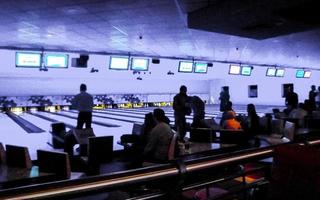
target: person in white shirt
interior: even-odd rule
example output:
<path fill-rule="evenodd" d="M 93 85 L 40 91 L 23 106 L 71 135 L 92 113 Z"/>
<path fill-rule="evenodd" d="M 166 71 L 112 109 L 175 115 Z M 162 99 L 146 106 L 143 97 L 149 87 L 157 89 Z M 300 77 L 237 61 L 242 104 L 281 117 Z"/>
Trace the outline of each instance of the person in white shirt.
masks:
<path fill-rule="evenodd" d="M 293 109 L 289 114 L 289 118 L 299 119 L 297 120 L 299 120 L 298 125 L 301 127 L 303 127 L 304 123 L 304 118 L 307 116 L 308 112 L 304 109 L 304 105 L 303 103 L 299 103 L 298 106 L 298 108 Z"/>
<path fill-rule="evenodd" d="M 86 129 L 87 129 L 91 128 L 92 118 L 93 98 L 90 94 L 86 92 L 87 88 L 88 87 L 84 84 L 81 84 L 80 87 L 80 93 L 75 96 L 73 100 L 73 106 L 79 111 L 77 121 L 77 129 L 82 129 L 84 124 L 85 124 Z"/>

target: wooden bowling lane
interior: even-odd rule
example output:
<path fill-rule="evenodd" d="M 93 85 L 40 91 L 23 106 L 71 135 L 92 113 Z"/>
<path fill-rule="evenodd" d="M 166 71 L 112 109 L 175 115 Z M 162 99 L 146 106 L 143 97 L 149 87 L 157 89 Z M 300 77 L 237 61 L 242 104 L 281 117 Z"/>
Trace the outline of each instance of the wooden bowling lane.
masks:
<path fill-rule="evenodd" d="M 40 128 L 36 125 L 23 118 L 22 116 L 14 113 L 10 111 L 7 111 L 6 113 L 8 117 L 12 119 L 15 122 L 28 133 L 41 133 L 45 132 L 44 130 Z"/>
<path fill-rule="evenodd" d="M 92 124 L 94 124 L 107 127 L 119 127 L 119 125 L 105 122 L 98 121 L 94 121 L 93 119 Z M 47 112 L 50 113 L 53 115 L 63 116 L 64 117 L 73 119 L 77 120 L 77 116 L 73 116 L 66 114 L 65 114 L 61 112 Z"/>
<path fill-rule="evenodd" d="M 108 119 L 120 121 L 124 122 L 133 123 L 141 123 L 141 119 L 144 119 L 142 118 L 136 117 L 132 117 L 132 119 L 129 119 L 130 116 L 124 116 L 120 114 L 120 115 L 113 114 L 113 116 L 111 113 L 111 116 L 106 116 L 101 114 L 105 114 L 104 113 L 93 111 L 93 112 L 92 116 L 98 118 Z M 79 112 L 74 110 L 68 110 L 70 111 L 65 111 L 62 113 L 66 113 L 68 115 L 73 114 L 77 114 Z M 114 117 L 114 116 L 118 116 L 119 117 Z M 71 115 L 73 116 L 75 115 Z M 143 120 L 142 121 L 143 123 Z"/>
<path fill-rule="evenodd" d="M 117 144 L 117 141 L 119 141 L 122 134 L 131 134 L 133 123 L 131 123 L 119 121 L 109 119 L 105 119 L 103 120 L 109 123 L 117 124 L 120 126 L 118 127 L 111 127 L 101 126 L 97 124 L 92 124 L 92 127 L 96 136 L 102 136 L 113 135 L 114 137 L 114 142 L 113 144 L 114 150 L 118 150 L 123 149 L 123 146 Z M 77 120 L 73 118 L 63 117 L 65 116 L 59 115 L 55 115 L 51 113 L 47 112 L 37 112 L 37 114 L 45 116 L 61 122 L 67 123 L 76 126 L 77 122 Z M 77 114 L 67 113 L 71 115 L 77 116 Z M 62 113 L 65 111 L 59 111 Z"/>

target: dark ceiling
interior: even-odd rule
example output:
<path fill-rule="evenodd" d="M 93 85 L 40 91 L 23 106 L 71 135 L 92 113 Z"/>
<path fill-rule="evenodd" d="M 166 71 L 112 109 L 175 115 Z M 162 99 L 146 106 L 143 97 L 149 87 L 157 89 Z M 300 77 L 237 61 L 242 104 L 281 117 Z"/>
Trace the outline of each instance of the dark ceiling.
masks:
<path fill-rule="evenodd" d="M 49 50 L 125 54 L 165 57 L 172 57 L 233 62 L 252 63 L 320 68 L 317 64 L 320 57 L 320 30 L 317 29 L 320 16 L 311 1 L 307 0 L 196 0 L 31 0 L 0 1 L 0 48 L 7 49 L 42 49 Z"/>

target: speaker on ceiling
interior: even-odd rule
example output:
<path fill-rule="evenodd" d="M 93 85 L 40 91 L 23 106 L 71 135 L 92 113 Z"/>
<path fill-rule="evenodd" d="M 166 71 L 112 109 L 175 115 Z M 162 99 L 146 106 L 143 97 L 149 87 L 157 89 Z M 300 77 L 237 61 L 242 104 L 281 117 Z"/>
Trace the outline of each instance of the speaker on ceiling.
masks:
<path fill-rule="evenodd" d="M 152 62 L 154 64 L 159 64 L 160 63 L 160 59 L 154 59 L 153 57 Z"/>

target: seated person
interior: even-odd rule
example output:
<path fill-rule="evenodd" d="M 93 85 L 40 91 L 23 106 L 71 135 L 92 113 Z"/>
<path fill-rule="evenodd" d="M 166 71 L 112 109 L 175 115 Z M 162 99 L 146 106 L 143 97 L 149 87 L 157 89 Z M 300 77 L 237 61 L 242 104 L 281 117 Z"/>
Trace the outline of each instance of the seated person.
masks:
<path fill-rule="evenodd" d="M 298 125 L 301 127 L 303 127 L 304 119 L 308 114 L 308 113 L 305 109 L 305 105 L 303 103 L 299 103 L 298 106 L 298 108 L 293 109 L 289 114 L 289 118 L 298 119 L 299 119 Z"/>
<path fill-rule="evenodd" d="M 168 161 L 168 152 L 172 137 L 173 137 L 173 133 L 170 127 L 166 122 L 167 122 L 167 117 L 166 119 L 165 112 L 161 109 L 158 108 L 153 110 L 153 115 L 156 122 L 156 126 L 152 129 L 149 135 L 146 146 L 145 146 L 143 154 L 145 158 L 149 161 L 153 162 L 162 163 Z"/>
<path fill-rule="evenodd" d="M 222 128 L 225 129 L 233 130 L 237 130 L 241 129 L 241 123 L 236 120 L 236 116 L 234 111 L 227 111 L 225 115 L 225 120 L 223 121 Z"/>
<path fill-rule="evenodd" d="M 220 121 L 220 126 L 223 126 L 225 120 L 229 117 L 231 111 L 232 113 L 233 111 L 233 115 L 236 116 L 236 114 L 232 107 L 232 102 L 230 101 L 228 101 L 225 108 L 226 109 L 223 113 Z"/>
<path fill-rule="evenodd" d="M 246 133 L 247 133 L 251 136 L 258 135 L 261 130 L 260 121 L 260 117 L 257 115 L 256 110 L 254 104 L 248 104 L 247 107 L 247 117 L 242 121 L 241 125 Z"/>
<path fill-rule="evenodd" d="M 191 125 L 193 127 L 201 127 L 203 123 L 202 120 L 204 120 L 205 114 L 205 105 L 201 98 L 197 96 L 193 96 L 191 99 L 191 106 L 193 113 L 193 121 Z"/>
<path fill-rule="evenodd" d="M 143 148 L 146 144 L 148 140 L 148 138 L 152 129 L 156 126 L 156 123 L 153 116 L 152 112 L 148 112 L 150 113 L 145 114 L 144 123 L 142 127 L 140 135 L 141 143 L 143 146 Z"/>
<path fill-rule="evenodd" d="M 146 142 L 152 129 L 154 128 L 156 124 L 154 120 L 152 112 L 148 112 L 150 113 L 145 114 L 144 122 L 142 126 L 141 125 L 141 130 L 136 133 L 129 134 L 125 134 L 120 137 L 121 141 L 121 143 L 125 144 L 126 143 L 132 143 L 131 150 L 133 150 L 140 154 L 142 153 L 144 148 L 146 144 Z"/>

